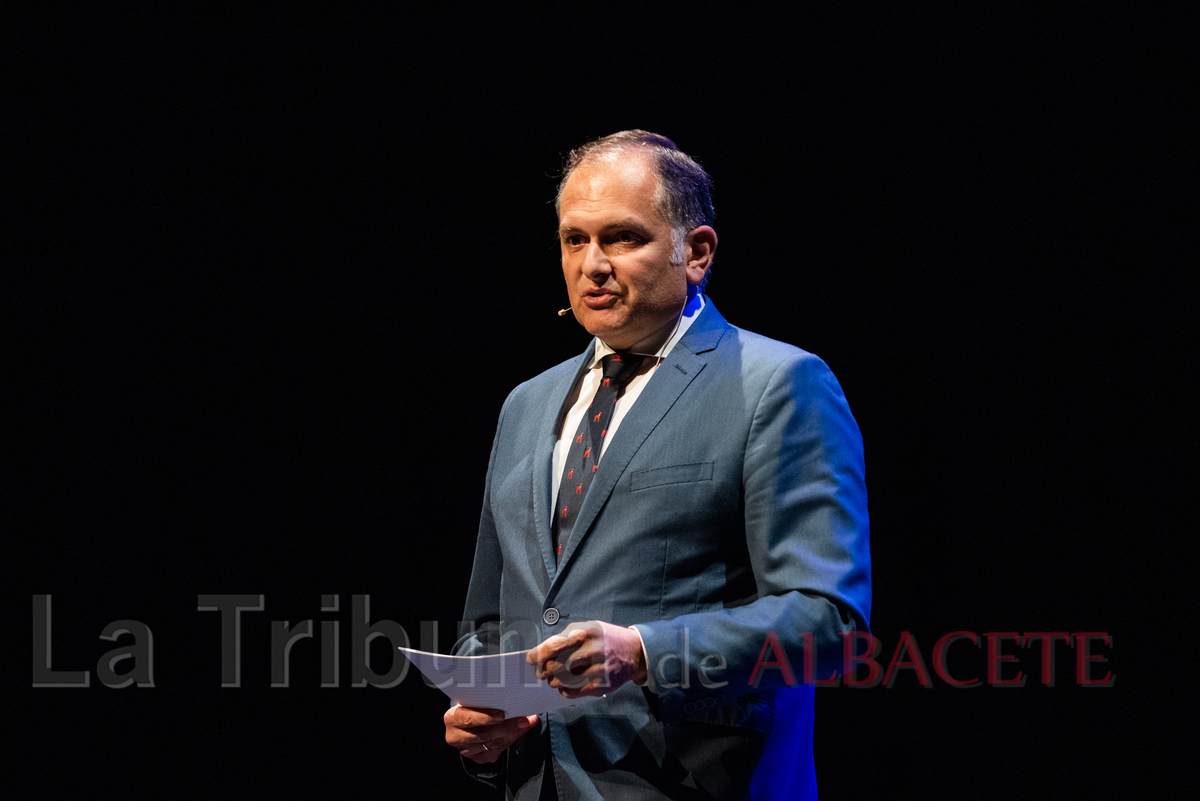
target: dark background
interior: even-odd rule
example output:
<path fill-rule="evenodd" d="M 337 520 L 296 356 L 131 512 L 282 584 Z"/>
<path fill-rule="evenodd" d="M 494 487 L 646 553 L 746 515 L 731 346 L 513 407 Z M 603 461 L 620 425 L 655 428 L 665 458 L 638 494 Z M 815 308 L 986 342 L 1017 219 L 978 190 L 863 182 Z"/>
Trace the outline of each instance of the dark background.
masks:
<path fill-rule="evenodd" d="M 825 798 L 917 791 L 934 798 L 1108 794 L 1133 774 L 1141 785 L 1158 775 L 1157 727 L 1141 696 L 1153 682 L 1186 681 L 1185 667 L 1162 673 L 1169 605 L 1147 553 L 1177 530 L 1166 503 L 1181 487 L 1182 425 L 1164 437 L 1155 420 L 1175 415 L 1167 351 L 1183 334 L 1172 303 L 1195 294 L 1172 243 L 1141 222 L 1177 182 L 1177 109 L 1167 83 L 1182 52 L 1167 19 L 1071 12 L 735 12 L 700 3 L 685 13 L 618 4 L 524 20 L 499 7 L 373 18 L 362 10 L 183 11 L 48 13 L 15 39 L 7 57 L 19 98 L 7 126 L 18 135 L 17 289 L 13 385 L 35 414 L 14 428 L 20 465 L 9 487 L 19 576 L 10 599 L 17 658 L 6 674 L 29 755 L 19 760 L 49 790 L 276 798 L 296 791 L 398 791 L 402 797 L 477 797 L 441 736 L 442 696 L 411 675 L 391 690 L 349 687 L 350 595 L 371 595 L 371 618 L 397 620 L 416 642 L 423 621 L 438 621 L 447 648 L 465 595 L 487 455 L 499 406 L 512 385 L 584 349 L 588 335 L 567 316 L 550 203 L 564 153 L 586 139 L 637 126 L 670 135 L 714 175 L 720 249 L 708 295 L 730 322 L 817 352 L 838 374 L 866 440 L 875 579 L 873 626 L 887 657 L 910 630 L 928 663 L 937 637 L 952 631 L 1108 631 L 1113 688 L 1077 687 L 1072 649 L 1058 645 L 1058 686 L 1041 687 L 1037 649 L 1018 650 L 1025 688 L 925 689 L 905 670 L 890 688 L 820 690 L 815 749 Z M 316 639 L 294 646 L 290 688 L 269 688 L 269 620 L 341 620 L 342 687 L 320 690 Z M 94 676 L 104 625 L 126 617 L 152 628 L 155 688 L 110 690 Z M 199 593 L 264 594 L 266 611 L 244 615 L 242 688 L 221 689 L 218 615 L 196 611 Z M 34 593 L 53 594 L 53 667 L 93 672 L 89 689 L 31 689 L 26 606 Z M 985 675 L 984 655 L 960 644 L 959 675 Z M 341 612 L 320 612 L 324 593 L 341 594 Z M 372 664 L 385 672 L 389 654 L 379 641 Z"/>

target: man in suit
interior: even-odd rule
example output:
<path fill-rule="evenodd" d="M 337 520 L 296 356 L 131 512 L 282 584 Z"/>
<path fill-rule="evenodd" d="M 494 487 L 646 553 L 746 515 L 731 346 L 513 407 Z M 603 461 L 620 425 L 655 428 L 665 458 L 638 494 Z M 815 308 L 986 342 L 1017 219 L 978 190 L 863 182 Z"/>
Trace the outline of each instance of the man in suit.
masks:
<path fill-rule="evenodd" d="M 628 130 L 587 144 L 571 153 L 558 196 L 559 237 L 571 311 L 595 339 L 584 354 L 516 387 L 503 406 L 492 450 L 459 654 L 530 648 L 528 659 L 553 686 L 581 703 L 538 716 L 505 719 L 499 712 L 454 706 L 445 714 L 446 738 L 479 779 L 506 784 L 510 797 L 584 799 L 816 797 L 812 758 L 813 684 L 842 669 L 843 635 L 867 629 L 870 601 L 868 527 L 861 437 L 838 384 L 823 362 L 802 350 L 732 327 L 701 292 L 717 247 L 708 175 L 666 137 Z"/>

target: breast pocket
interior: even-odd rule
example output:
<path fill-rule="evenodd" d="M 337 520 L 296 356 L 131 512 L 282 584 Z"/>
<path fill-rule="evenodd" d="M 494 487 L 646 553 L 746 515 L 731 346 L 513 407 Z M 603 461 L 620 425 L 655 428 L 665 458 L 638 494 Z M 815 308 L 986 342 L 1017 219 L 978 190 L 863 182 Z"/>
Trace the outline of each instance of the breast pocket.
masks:
<path fill-rule="evenodd" d="M 714 465 L 712 461 L 705 462 L 676 465 L 633 472 L 630 477 L 630 491 L 634 492 L 651 488 L 677 484 L 684 484 L 712 480 Z"/>

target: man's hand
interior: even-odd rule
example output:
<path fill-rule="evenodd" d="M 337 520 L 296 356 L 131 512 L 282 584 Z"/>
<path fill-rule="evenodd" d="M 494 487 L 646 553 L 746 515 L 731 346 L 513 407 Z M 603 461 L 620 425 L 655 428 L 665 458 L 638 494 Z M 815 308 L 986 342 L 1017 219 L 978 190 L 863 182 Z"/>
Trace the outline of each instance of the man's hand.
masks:
<path fill-rule="evenodd" d="M 573 626 L 561 635 L 552 636 L 527 653 L 527 661 L 536 667 L 538 675 L 567 698 L 601 696 L 631 680 L 640 685 L 647 680 L 647 669 L 640 636 L 635 630 L 599 621 L 591 621 Z"/>
<path fill-rule="evenodd" d="M 457 705 L 445 712 L 446 742 L 463 756 L 477 763 L 490 763 L 495 761 L 503 751 L 537 723 L 538 717 L 534 715 L 505 719 L 501 710 L 474 708 Z"/>

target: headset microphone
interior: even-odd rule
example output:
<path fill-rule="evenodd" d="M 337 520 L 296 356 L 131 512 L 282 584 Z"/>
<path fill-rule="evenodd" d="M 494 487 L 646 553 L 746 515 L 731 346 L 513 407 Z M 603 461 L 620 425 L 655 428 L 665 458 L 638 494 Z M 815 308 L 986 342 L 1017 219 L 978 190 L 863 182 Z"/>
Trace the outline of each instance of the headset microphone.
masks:
<path fill-rule="evenodd" d="M 573 310 L 569 307 L 565 308 L 558 311 L 558 316 L 565 316 L 567 313 L 572 311 Z"/>

